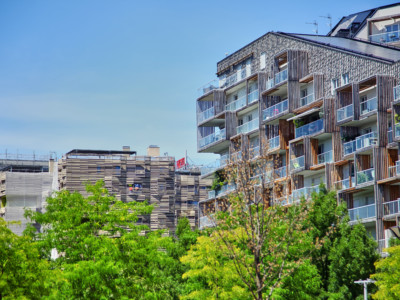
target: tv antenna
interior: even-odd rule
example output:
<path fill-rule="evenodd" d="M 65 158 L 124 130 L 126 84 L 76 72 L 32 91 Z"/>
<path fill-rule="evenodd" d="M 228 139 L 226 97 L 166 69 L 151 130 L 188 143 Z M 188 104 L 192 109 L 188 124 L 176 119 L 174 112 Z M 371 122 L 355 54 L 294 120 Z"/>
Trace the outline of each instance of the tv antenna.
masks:
<path fill-rule="evenodd" d="M 314 22 L 306 22 L 306 24 L 310 24 L 315 26 L 315 30 L 312 31 L 315 32 L 318 36 L 318 24 L 315 19 Z"/>
<path fill-rule="evenodd" d="M 331 31 L 332 27 L 332 18 L 330 14 L 325 15 L 327 16 L 318 16 L 321 18 L 325 18 L 329 20 L 329 22 L 327 24 L 329 27 Z"/>

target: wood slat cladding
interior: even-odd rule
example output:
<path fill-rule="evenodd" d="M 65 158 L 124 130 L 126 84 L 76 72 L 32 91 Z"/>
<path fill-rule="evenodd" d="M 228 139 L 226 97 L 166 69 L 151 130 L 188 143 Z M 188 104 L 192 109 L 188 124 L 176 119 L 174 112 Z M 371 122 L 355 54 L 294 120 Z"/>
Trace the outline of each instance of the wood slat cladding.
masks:
<path fill-rule="evenodd" d="M 238 124 L 236 114 L 235 112 L 226 112 L 225 124 L 226 132 L 226 139 L 229 140 L 229 139 L 237 134 L 237 128 Z"/>
<path fill-rule="evenodd" d="M 336 118 L 335 103 L 335 99 L 333 98 L 328 98 L 324 99 L 323 111 L 324 117 L 324 132 L 328 133 L 339 132 L 340 130 L 339 126 L 336 125 Z"/>
<path fill-rule="evenodd" d="M 393 88 L 395 87 L 396 81 L 392 76 L 377 75 L 376 77 L 377 95 L 377 105 L 378 111 L 383 111 L 387 112 L 393 102 Z"/>
<path fill-rule="evenodd" d="M 390 119 L 390 114 L 389 114 L 385 111 L 378 111 L 377 114 L 377 120 L 378 146 L 385 147 L 388 143 L 388 119 Z"/>
<path fill-rule="evenodd" d="M 376 236 L 377 240 L 381 240 L 385 238 L 384 235 L 384 231 L 382 219 L 383 215 L 383 209 L 382 205 L 384 198 L 385 191 L 384 190 L 384 185 L 379 185 L 375 184 L 374 195 L 375 199 L 376 221 Z"/>
<path fill-rule="evenodd" d="M 288 66 L 288 80 L 291 81 L 298 81 L 305 76 L 309 74 L 308 67 L 308 54 L 306 51 L 296 50 L 288 50 L 287 52 Z"/>
<path fill-rule="evenodd" d="M 292 175 L 291 180 L 291 187 L 292 191 L 295 190 L 299 189 L 304 187 L 304 176 L 302 175 Z"/>
<path fill-rule="evenodd" d="M 342 160 L 343 156 L 341 133 L 342 132 L 333 132 L 332 135 L 332 142 L 333 156 L 333 160 L 334 162 L 338 162 Z"/>
<path fill-rule="evenodd" d="M 389 165 L 388 160 L 388 150 L 384 147 L 380 147 L 376 148 L 373 148 L 373 163 L 375 171 L 375 180 L 380 180 L 388 178 L 388 169 Z"/>
<path fill-rule="evenodd" d="M 300 85 L 298 81 L 290 81 L 289 79 L 288 84 L 288 102 L 289 112 L 291 113 L 295 111 L 299 104 L 300 100 Z"/>
<path fill-rule="evenodd" d="M 328 190 L 334 190 L 335 188 L 335 182 L 338 181 L 337 176 L 337 168 L 333 163 L 329 163 L 325 165 L 325 170 L 326 186 Z"/>
<path fill-rule="evenodd" d="M 314 73 L 313 77 L 314 79 L 313 83 L 314 87 L 314 96 L 316 101 L 317 101 L 323 98 L 325 94 L 324 87 L 324 75 L 322 74 Z"/>
<path fill-rule="evenodd" d="M 214 107 L 215 115 L 217 115 L 225 111 L 225 107 L 226 103 L 225 93 L 221 90 L 215 90 L 214 93 Z"/>
<path fill-rule="evenodd" d="M 361 112 L 360 111 L 360 103 L 359 90 L 359 86 L 357 83 L 353 83 L 352 86 L 352 96 L 353 102 L 354 118 L 352 119 L 357 120 L 359 120 Z"/>
<path fill-rule="evenodd" d="M 317 165 L 318 161 L 317 159 L 318 153 L 318 140 L 316 139 L 310 139 L 311 157 L 311 166 L 313 165 Z M 307 150 L 306 151 L 307 153 Z"/>
<path fill-rule="evenodd" d="M 258 86 L 260 96 L 261 94 L 265 89 L 266 87 L 266 82 L 268 79 L 268 74 L 265 72 L 259 72 L 258 75 Z"/>
<path fill-rule="evenodd" d="M 290 140 L 294 139 L 294 126 L 293 122 L 289 122 L 285 120 L 279 120 L 279 126 L 280 144 L 281 148 L 279 149 L 285 150 L 288 145 Z"/>
<path fill-rule="evenodd" d="M 397 159 L 398 161 L 398 149 L 387 149 L 388 153 L 388 166 L 395 166 L 396 164 Z"/>
<path fill-rule="evenodd" d="M 310 168 L 313 164 L 312 149 L 311 140 L 309 137 L 305 137 L 304 140 L 304 147 L 305 165 L 305 170 L 309 170 Z M 318 145 L 317 143 L 317 147 L 318 149 Z"/>

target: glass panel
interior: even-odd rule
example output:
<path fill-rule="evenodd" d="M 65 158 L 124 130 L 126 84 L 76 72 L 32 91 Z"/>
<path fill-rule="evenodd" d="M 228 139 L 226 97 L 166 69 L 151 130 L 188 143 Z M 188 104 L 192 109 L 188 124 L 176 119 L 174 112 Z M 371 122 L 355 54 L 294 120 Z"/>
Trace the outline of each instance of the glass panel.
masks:
<path fill-rule="evenodd" d="M 218 89 L 219 87 L 219 83 L 217 79 L 215 79 L 213 80 L 199 88 L 198 89 L 198 97 L 200 97 L 205 94 L 215 89 Z"/>
<path fill-rule="evenodd" d="M 304 156 L 299 157 L 295 158 L 290 161 L 290 166 L 291 170 L 293 170 L 304 167 Z"/>
<path fill-rule="evenodd" d="M 286 69 L 276 74 L 275 75 L 275 85 L 276 85 L 286 80 L 287 80 L 288 76 L 288 70 Z"/>
<path fill-rule="evenodd" d="M 204 147 L 215 142 L 226 139 L 226 129 L 223 129 L 216 133 L 213 133 L 199 140 L 199 145 L 200 147 Z"/>
<path fill-rule="evenodd" d="M 377 133 L 375 132 L 371 132 L 360 136 L 356 138 L 356 150 L 357 150 L 377 144 Z"/>
<path fill-rule="evenodd" d="M 198 123 L 200 123 L 214 116 L 214 107 L 212 107 L 208 109 L 200 113 L 199 112 L 198 119 Z"/>
<path fill-rule="evenodd" d="M 314 102 L 315 98 L 314 100 L 314 94 L 309 94 L 311 95 L 308 95 L 304 97 L 300 98 L 300 105 L 303 106 L 307 105 L 313 102 Z"/>
<path fill-rule="evenodd" d="M 287 110 L 288 110 L 288 101 L 287 99 L 274 105 L 270 107 L 269 107 L 263 111 L 263 119 L 264 121 L 278 115 Z"/>
<path fill-rule="evenodd" d="M 302 136 L 314 134 L 322 130 L 323 130 L 323 119 L 320 119 L 313 122 L 309 123 L 305 125 L 295 129 L 295 137 L 297 138 Z"/>
<path fill-rule="evenodd" d="M 399 213 L 399 207 L 400 199 L 397 199 L 397 200 L 384 203 L 383 202 L 383 207 L 384 215 L 388 215 L 395 214 Z"/>
<path fill-rule="evenodd" d="M 259 119 L 257 118 L 253 120 L 237 127 L 237 134 L 243 133 L 247 133 L 251 131 L 259 128 Z"/>
<path fill-rule="evenodd" d="M 375 204 L 371 204 L 371 205 L 364 206 L 351 209 L 348 210 L 350 218 L 351 221 L 355 221 L 359 219 L 363 219 L 368 218 L 375 217 Z"/>
<path fill-rule="evenodd" d="M 372 168 L 370 169 L 357 172 L 357 184 L 362 184 L 368 182 L 374 181 L 375 177 L 374 168 Z"/>
<path fill-rule="evenodd" d="M 249 94 L 248 95 L 248 102 L 249 104 L 258 100 L 259 98 L 259 91 L 257 90 L 255 90 Z"/>
<path fill-rule="evenodd" d="M 239 109 L 245 106 L 246 106 L 246 98 L 247 97 L 243 96 L 238 99 L 226 105 L 226 110 L 229 111 L 234 111 Z"/>
<path fill-rule="evenodd" d="M 368 100 L 364 102 L 360 103 L 360 106 L 361 114 L 365 114 L 370 112 L 373 111 L 377 110 L 377 98 L 375 97 L 373 98 Z"/>
<path fill-rule="evenodd" d="M 320 164 L 329 163 L 333 161 L 332 156 L 333 158 L 333 152 L 331 151 L 329 151 L 318 155 L 317 158 L 317 163 Z"/>

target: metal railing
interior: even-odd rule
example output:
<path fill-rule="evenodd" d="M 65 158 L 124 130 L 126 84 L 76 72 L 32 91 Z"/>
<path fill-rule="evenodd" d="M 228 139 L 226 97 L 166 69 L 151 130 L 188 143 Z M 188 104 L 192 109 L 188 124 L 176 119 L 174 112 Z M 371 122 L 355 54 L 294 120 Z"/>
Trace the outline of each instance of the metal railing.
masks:
<path fill-rule="evenodd" d="M 275 137 L 270 139 L 268 139 L 268 146 L 269 150 L 275 149 L 280 147 L 280 137 L 278 136 Z"/>
<path fill-rule="evenodd" d="M 237 127 L 237 134 L 243 133 L 243 134 L 259 128 L 259 118 L 256 118 L 251 121 L 245 123 Z"/>
<path fill-rule="evenodd" d="M 335 186 L 337 190 L 344 190 L 355 186 L 355 177 L 351 177 L 351 179 L 349 178 L 339 181 L 335 182 Z"/>
<path fill-rule="evenodd" d="M 386 43 L 399 41 L 400 33 L 400 31 L 390 31 L 392 32 L 387 32 L 375 34 L 373 34 L 369 36 L 369 40 L 372 42 L 381 43 Z"/>
<path fill-rule="evenodd" d="M 351 221 L 356 221 L 359 219 L 363 219 L 375 217 L 375 204 L 370 204 L 372 205 L 368 205 L 350 209 L 348 209 L 348 211 L 350 218 Z"/>
<path fill-rule="evenodd" d="M 259 97 L 259 93 L 258 89 L 256 90 L 255 90 L 252 92 L 248 94 L 248 102 L 249 104 L 254 102 L 257 101 L 258 101 Z"/>
<path fill-rule="evenodd" d="M 218 132 L 215 132 L 205 137 L 204 137 L 199 140 L 199 144 L 200 148 L 201 148 L 214 143 L 218 141 L 225 140 L 226 138 L 226 129 L 223 129 Z"/>
<path fill-rule="evenodd" d="M 306 187 L 299 189 L 293 191 L 291 195 L 289 195 L 289 203 L 294 203 L 300 201 L 302 197 L 306 198 L 306 199 L 310 198 L 312 193 L 314 192 L 318 193 L 319 191 L 319 186 L 315 186 L 311 187 Z"/>
<path fill-rule="evenodd" d="M 286 166 L 282 166 L 284 167 L 281 167 L 277 169 L 275 169 L 275 174 L 276 178 L 283 178 L 287 176 L 286 168 L 287 170 Z"/>
<path fill-rule="evenodd" d="M 291 160 L 290 163 L 290 169 L 293 170 L 297 169 L 302 168 L 305 166 L 305 155 L 298 157 Z"/>
<path fill-rule="evenodd" d="M 393 88 L 394 100 L 394 101 L 399 100 L 400 100 L 400 85 L 396 86 Z"/>
<path fill-rule="evenodd" d="M 311 135 L 323 130 L 323 119 L 318 119 L 320 120 L 317 120 L 302 126 L 295 129 L 295 136 L 296 138 L 308 135 Z"/>
<path fill-rule="evenodd" d="M 300 98 L 300 105 L 303 106 L 307 105 L 315 101 L 314 95 L 313 93 L 304 97 Z"/>
<path fill-rule="evenodd" d="M 275 85 L 276 85 L 288 79 L 288 70 L 286 69 L 279 72 L 280 73 L 275 74 L 275 83 L 274 81 Z"/>
<path fill-rule="evenodd" d="M 388 215 L 397 214 L 400 212 L 399 207 L 400 209 L 400 199 L 399 199 L 392 201 L 388 202 L 384 202 L 383 205 L 383 211 L 384 215 Z"/>
<path fill-rule="evenodd" d="M 217 79 L 215 79 L 204 85 L 199 88 L 198 89 L 198 97 L 200 97 L 207 93 L 211 91 L 219 88 L 219 83 Z"/>
<path fill-rule="evenodd" d="M 225 108 L 227 112 L 228 111 L 235 111 L 245 106 L 246 106 L 246 96 L 243 96 L 230 103 L 226 104 Z"/>
<path fill-rule="evenodd" d="M 321 154 L 317 155 L 317 164 L 320 164 L 329 163 L 333 161 L 333 152 L 332 150 Z"/>
<path fill-rule="evenodd" d="M 198 123 L 200 123 L 214 116 L 214 111 L 215 113 L 214 107 L 211 107 L 204 111 L 199 113 L 198 116 Z"/>
<path fill-rule="evenodd" d="M 285 111 L 288 110 L 288 99 L 286 99 L 274 105 L 263 110 L 263 119 L 264 121 L 273 117 L 280 114 Z"/>
<path fill-rule="evenodd" d="M 360 104 L 360 111 L 361 115 L 364 114 L 377 110 L 377 98 L 375 97 L 361 103 Z"/>
<path fill-rule="evenodd" d="M 353 104 L 351 104 L 337 110 L 337 121 L 339 122 L 343 120 L 353 116 L 354 111 L 353 106 Z"/>
<path fill-rule="evenodd" d="M 375 173 L 374 168 L 371 168 L 369 169 L 357 172 L 357 185 L 369 182 L 374 181 L 375 177 Z"/>
<path fill-rule="evenodd" d="M 360 150 L 360 149 L 368 147 L 377 144 L 377 133 L 375 132 L 371 132 L 360 136 L 356 138 L 356 150 Z"/>

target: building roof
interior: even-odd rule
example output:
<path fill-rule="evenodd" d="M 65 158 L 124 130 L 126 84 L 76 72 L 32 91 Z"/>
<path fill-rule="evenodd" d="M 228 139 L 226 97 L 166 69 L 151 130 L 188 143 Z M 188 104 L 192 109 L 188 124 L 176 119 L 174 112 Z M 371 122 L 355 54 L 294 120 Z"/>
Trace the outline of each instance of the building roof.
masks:
<path fill-rule="evenodd" d="M 310 35 L 304 34 L 298 34 L 284 33 L 280 32 L 279 34 L 288 36 L 330 47 L 360 55 L 366 56 L 372 58 L 392 63 L 400 61 L 400 49 L 383 45 L 375 44 L 364 41 L 341 37 L 331 36 Z"/>
<path fill-rule="evenodd" d="M 101 150 L 83 149 L 74 149 L 65 154 L 67 155 L 65 156 L 72 155 L 116 155 L 127 154 L 132 155 L 136 155 L 136 151 L 113 150 Z"/>

